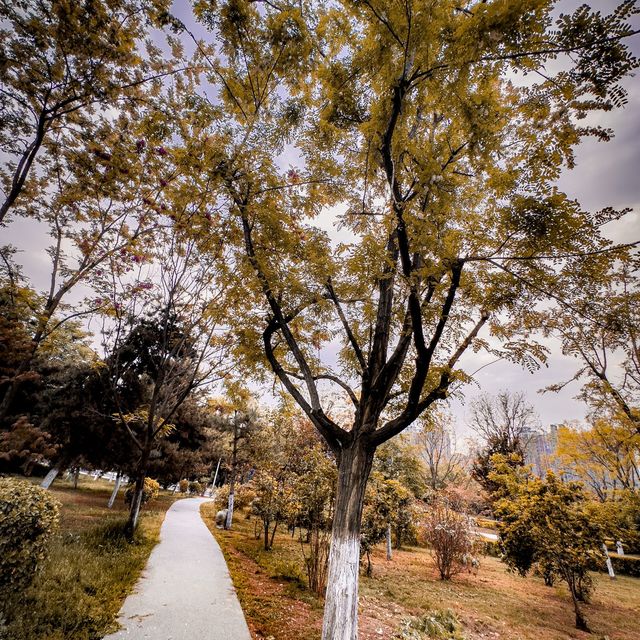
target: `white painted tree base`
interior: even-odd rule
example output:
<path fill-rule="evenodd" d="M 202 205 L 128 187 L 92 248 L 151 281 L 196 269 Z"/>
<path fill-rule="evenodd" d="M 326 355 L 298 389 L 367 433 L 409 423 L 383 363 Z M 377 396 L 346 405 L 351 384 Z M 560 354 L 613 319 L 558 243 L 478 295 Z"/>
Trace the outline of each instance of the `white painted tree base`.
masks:
<path fill-rule="evenodd" d="M 323 627 L 322 640 L 356 640 L 358 632 L 358 578 L 360 554 L 360 537 L 352 536 L 343 540 L 333 539 L 331 545 Z"/>
<path fill-rule="evenodd" d="M 59 468 L 53 467 L 47 474 L 43 480 L 40 486 L 45 489 L 49 489 L 51 485 L 57 476 L 59 472 Z"/>
<path fill-rule="evenodd" d="M 121 485 L 121 476 L 122 475 L 118 474 L 115 481 L 115 485 L 109 500 L 108 504 L 108 508 L 111 509 L 112 508 L 116 498 Z"/>

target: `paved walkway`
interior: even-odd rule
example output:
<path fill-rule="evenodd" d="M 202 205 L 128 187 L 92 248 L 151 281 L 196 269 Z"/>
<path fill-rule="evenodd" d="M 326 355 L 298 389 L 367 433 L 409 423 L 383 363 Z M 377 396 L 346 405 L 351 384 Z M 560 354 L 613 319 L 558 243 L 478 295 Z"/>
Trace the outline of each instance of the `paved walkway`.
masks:
<path fill-rule="evenodd" d="M 229 575 L 221 550 L 199 515 L 199 507 L 206 499 L 194 498 L 177 500 L 168 511 L 161 529 L 159 544 L 153 549 L 147 565 L 132 594 L 127 597 L 120 611 L 118 620 L 124 629 L 106 637 L 105 640 L 252 640 Z"/>

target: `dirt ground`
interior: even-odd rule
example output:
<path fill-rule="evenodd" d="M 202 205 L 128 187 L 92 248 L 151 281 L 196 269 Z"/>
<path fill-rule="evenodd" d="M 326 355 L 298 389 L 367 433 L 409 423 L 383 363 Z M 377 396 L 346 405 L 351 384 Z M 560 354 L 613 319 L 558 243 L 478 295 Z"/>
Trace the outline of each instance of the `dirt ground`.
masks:
<path fill-rule="evenodd" d="M 509 572 L 497 558 L 484 557 L 476 574 L 462 573 L 447 582 L 439 580 L 428 549 L 411 548 L 395 551 L 392 561 L 387 561 L 381 547 L 373 553 L 374 575 L 370 578 L 360 575 L 360 640 L 392 639 L 404 618 L 450 609 L 460 621 L 461 635 L 467 640 L 493 639 L 518 640 L 640 640 L 640 578 L 619 577 L 614 581 L 601 574 L 594 575 L 596 587 L 590 603 L 583 607 L 593 632 L 589 634 L 575 630 L 572 604 L 564 586 L 546 587 L 541 579 L 534 576 L 523 578 Z M 253 521 L 243 516 L 234 518 L 234 531 L 217 530 L 213 524 L 214 508 L 205 505 L 203 515 L 223 549 L 253 636 L 257 640 L 316 640 L 320 638 L 323 602 L 307 590 L 299 541 L 283 532 L 277 535 L 273 551 L 265 552 L 254 535 Z"/>

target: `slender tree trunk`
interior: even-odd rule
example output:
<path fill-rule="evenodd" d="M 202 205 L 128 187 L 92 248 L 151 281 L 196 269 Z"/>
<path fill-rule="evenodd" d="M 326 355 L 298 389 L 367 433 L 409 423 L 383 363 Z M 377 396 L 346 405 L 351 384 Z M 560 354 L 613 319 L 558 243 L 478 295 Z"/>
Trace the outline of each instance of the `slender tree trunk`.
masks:
<path fill-rule="evenodd" d="M 142 501 L 144 486 L 145 475 L 144 470 L 138 473 L 136 479 L 130 507 L 129 516 L 125 529 L 125 536 L 131 541 L 138 523 L 139 513 Z"/>
<path fill-rule="evenodd" d="M 574 608 L 576 625 L 576 629 L 588 632 L 590 631 L 587 621 L 582 612 L 579 605 L 574 582 L 570 582 L 569 586 Z"/>
<path fill-rule="evenodd" d="M 1 223 L 20 194 L 22 190 L 36 156 L 42 145 L 45 135 L 50 123 L 53 118 L 47 119 L 47 113 L 43 105 L 39 115 L 35 138 L 24 151 L 15 169 L 11 183 L 11 187 L 4 201 L 0 207 L 0 223 Z"/>
<path fill-rule="evenodd" d="M 392 558 L 392 547 L 391 528 L 391 524 L 389 523 L 387 527 L 386 536 L 386 557 L 389 562 Z"/>
<path fill-rule="evenodd" d="M 131 541 L 138 523 L 139 512 L 141 506 L 144 488 L 144 484 L 152 443 L 150 439 L 145 444 L 137 469 L 134 490 L 131 503 L 129 517 L 128 521 L 125 527 L 125 535 Z"/>
<path fill-rule="evenodd" d="M 338 478 L 334 518 L 333 522 L 322 636 L 322 640 L 357 640 L 358 632 L 358 588 L 360 549 L 360 529 L 365 490 L 373 459 L 374 451 L 367 449 L 361 441 L 357 439 L 354 443 L 340 452 L 338 463 Z"/>
<path fill-rule="evenodd" d="M 263 523 L 264 527 L 264 550 L 268 551 L 269 549 L 269 521 L 265 519 Z"/>
<path fill-rule="evenodd" d="M 271 537 L 269 546 L 270 550 L 273 546 L 275 536 L 278 525 L 278 520 L 276 520 L 271 535 Z"/>
<path fill-rule="evenodd" d="M 231 474 L 229 486 L 228 508 L 224 529 L 228 530 L 231 529 L 233 520 L 234 498 L 236 477 L 237 457 L 237 448 L 239 437 L 239 427 L 237 421 L 237 412 L 235 412 L 234 421 L 234 431 L 232 455 Z"/>
<path fill-rule="evenodd" d="M 108 504 L 108 508 L 111 509 L 115 501 L 120 488 L 122 476 L 120 471 L 118 471 L 116 477 L 114 488 L 110 497 Z"/>
<path fill-rule="evenodd" d="M 227 511 L 227 515 L 224 526 L 224 529 L 229 530 L 231 529 L 233 520 L 234 498 L 234 493 L 235 489 L 233 479 L 230 485 L 230 489 L 229 493 Z"/>
<path fill-rule="evenodd" d="M 402 548 L 402 544 L 403 540 L 402 539 L 402 535 L 401 531 L 399 527 L 396 527 L 396 541 L 395 548 L 399 550 L 400 549 Z"/>
<path fill-rule="evenodd" d="M 216 468 L 212 483 L 212 491 L 215 491 L 216 484 L 220 466 L 221 462 L 221 458 L 219 458 Z"/>
<path fill-rule="evenodd" d="M 40 486 L 45 489 L 49 489 L 59 472 L 60 470 L 58 466 L 55 466 L 49 471 L 43 480 Z"/>
<path fill-rule="evenodd" d="M 77 491 L 78 485 L 79 476 L 80 470 L 79 472 L 79 467 L 76 467 L 73 471 L 73 486 Z"/>

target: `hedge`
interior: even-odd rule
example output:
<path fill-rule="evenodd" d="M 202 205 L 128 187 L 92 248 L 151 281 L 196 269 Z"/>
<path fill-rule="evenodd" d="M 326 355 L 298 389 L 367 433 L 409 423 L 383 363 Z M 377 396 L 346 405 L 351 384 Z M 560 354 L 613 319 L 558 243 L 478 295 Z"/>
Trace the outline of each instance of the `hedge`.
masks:
<path fill-rule="evenodd" d="M 621 556 L 614 553 L 610 553 L 610 556 L 615 573 L 617 574 L 635 577 L 640 577 L 640 557 L 634 556 Z"/>
<path fill-rule="evenodd" d="M 484 555 L 498 558 L 501 554 L 500 546 L 498 541 L 493 541 L 486 539 L 479 539 L 478 542 L 480 552 Z"/>

